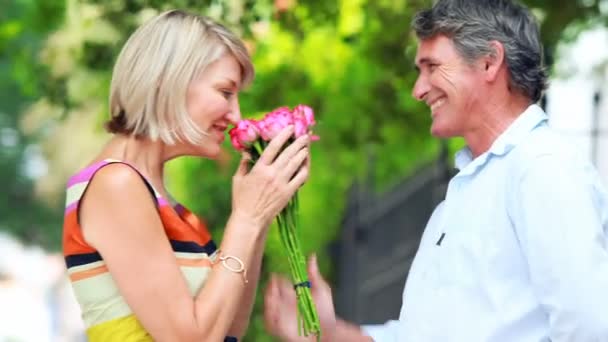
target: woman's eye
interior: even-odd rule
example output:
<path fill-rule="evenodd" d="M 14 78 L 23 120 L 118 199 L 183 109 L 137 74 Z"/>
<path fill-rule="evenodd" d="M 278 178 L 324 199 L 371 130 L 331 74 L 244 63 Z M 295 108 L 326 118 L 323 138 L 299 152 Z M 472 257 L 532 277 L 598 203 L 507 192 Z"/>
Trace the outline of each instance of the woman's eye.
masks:
<path fill-rule="evenodd" d="M 224 98 L 228 99 L 232 97 L 233 93 L 233 92 L 225 90 L 222 90 L 221 92 Z"/>

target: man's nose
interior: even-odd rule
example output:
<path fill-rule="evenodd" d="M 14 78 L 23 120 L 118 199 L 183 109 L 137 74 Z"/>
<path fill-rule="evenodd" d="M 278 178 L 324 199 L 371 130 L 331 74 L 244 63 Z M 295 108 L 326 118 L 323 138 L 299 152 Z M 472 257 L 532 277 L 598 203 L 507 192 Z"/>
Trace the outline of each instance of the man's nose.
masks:
<path fill-rule="evenodd" d="M 419 75 L 414 85 L 412 92 L 412 96 L 416 99 L 420 101 L 422 101 L 424 98 L 428 93 L 430 89 L 430 87 L 429 82 L 425 79 L 427 78 L 420 75 Z"/>

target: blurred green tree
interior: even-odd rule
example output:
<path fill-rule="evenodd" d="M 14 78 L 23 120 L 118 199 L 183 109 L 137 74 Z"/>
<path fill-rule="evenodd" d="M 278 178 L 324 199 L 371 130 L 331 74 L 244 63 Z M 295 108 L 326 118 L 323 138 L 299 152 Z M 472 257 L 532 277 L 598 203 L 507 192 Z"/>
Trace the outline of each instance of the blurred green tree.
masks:
<path fill-rule="evenodd" d="M 38 59 L 38 52 L 44 43 L 45 36 L 62 23 L 64 10 L 61 2 L 23 1 L 0 1 L 0 79 L 0 186 L 3 190 L 4 196 L 0 197 L 0 229 L 13 233 L 23 240 L 48 246 L 56 246 L 60 240 L 56 233 L 47 234 L 48 223 L 52 223 L 56 225 L 60 224 L 61 214 L 56 207 L 50 207 L 36 198 L 34 180 L 37 173 L 44 169 L 44 165 L 40 163 L 42 156 L 37 145 L 37 137 L 24 134 L 19 125 L 21 114 L 26 108 L 27 104 L 43 95 L 46 68 Z"/>

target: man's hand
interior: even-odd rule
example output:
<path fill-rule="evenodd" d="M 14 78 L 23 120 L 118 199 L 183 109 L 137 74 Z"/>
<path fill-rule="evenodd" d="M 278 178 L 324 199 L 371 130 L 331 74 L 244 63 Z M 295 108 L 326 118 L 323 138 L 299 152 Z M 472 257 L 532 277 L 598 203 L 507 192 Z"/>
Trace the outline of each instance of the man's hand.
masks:
<path fill-rule="evenodd" d="M 297 309 L 296 295 L 292 284 L 286 278 L 275 275 L 273 275 L 265 291 L 265 308 L 264 312 L 266 327 L 269 332 L 283 341 L 290 342 L 295 342 L 314 341 L 314 336 L 308 337 L 299 336 L 298 332 Z M 328 342 L 333 340 L 332 337 L 336 329 L 336 320 L 331 289 L 319 272 L 316 258 L 313 254 L 309 261 L 308 268 L 309 279 L 311 282 L 311 293 L 319 315 L 321 326 L 321 333 L 322 341 Z"/>

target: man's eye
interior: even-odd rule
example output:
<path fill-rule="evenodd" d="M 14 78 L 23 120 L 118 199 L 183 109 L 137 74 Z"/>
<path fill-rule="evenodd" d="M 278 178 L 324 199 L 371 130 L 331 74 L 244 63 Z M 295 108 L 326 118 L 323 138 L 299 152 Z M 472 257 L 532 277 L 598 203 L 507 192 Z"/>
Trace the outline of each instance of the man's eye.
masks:
<path fill-rule="evenodd" d="M 428 66 L 430 71 L 434 71 L 438 66 L 438 64 L 429 64 Z"/>

